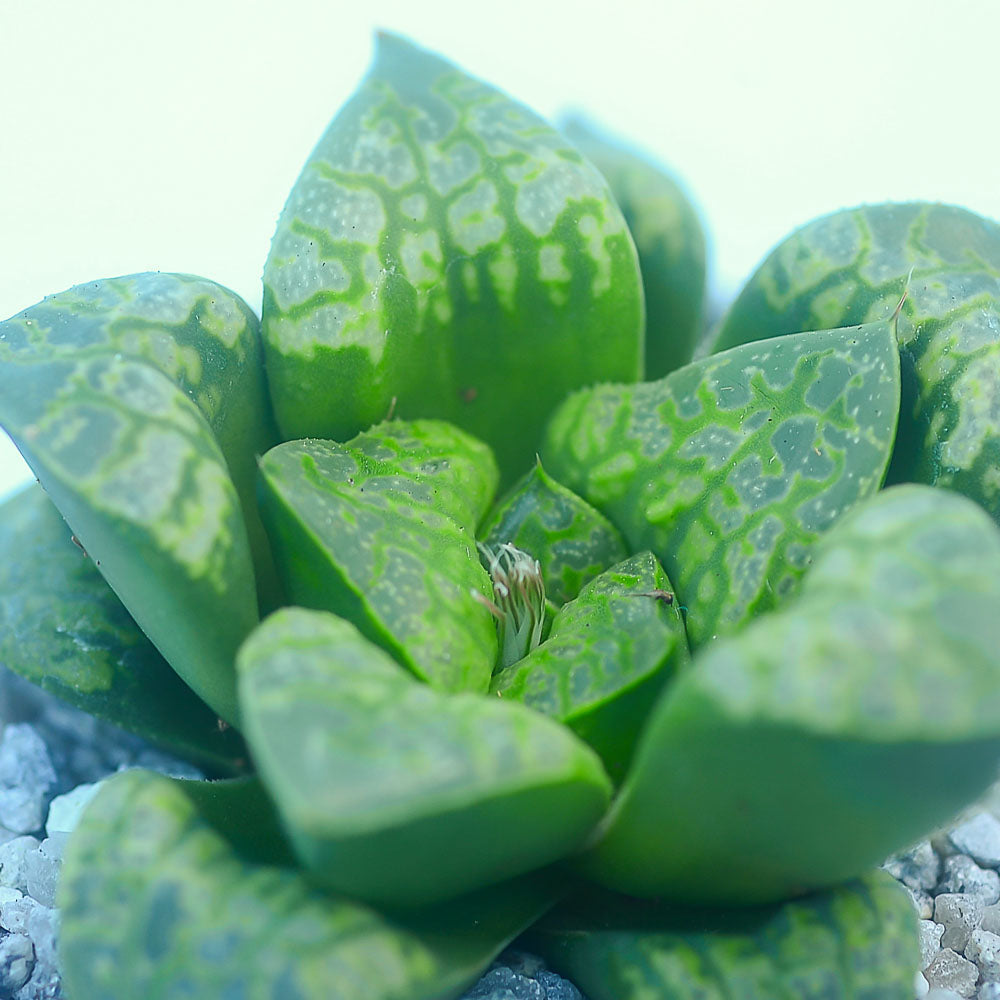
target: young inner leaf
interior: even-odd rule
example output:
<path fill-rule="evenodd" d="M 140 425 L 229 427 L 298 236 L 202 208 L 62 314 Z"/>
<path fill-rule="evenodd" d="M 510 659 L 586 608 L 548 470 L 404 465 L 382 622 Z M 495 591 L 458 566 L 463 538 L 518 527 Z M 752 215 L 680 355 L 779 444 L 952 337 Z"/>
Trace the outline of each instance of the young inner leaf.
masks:
<path fill-rule="evenodd" d="M 487 607 L 497 620 L 500 645 L 500 656 L 497 669 L 502 669 L 522 659 L 540 644 L 545 613 L 545 590 L 539 560 L 508 542 L 493 548 L 482 543 L 476 543 L 493 583 L 494 601 L 490 601 L 475 590 L 472 595 Z"/>

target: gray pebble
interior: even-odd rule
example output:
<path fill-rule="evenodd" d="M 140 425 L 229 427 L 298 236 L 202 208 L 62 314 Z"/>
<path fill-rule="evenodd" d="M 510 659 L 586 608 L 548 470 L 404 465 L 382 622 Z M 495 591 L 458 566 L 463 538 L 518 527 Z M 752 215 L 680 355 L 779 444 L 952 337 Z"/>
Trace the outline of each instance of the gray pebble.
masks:
<path fill-rule="evenodd" d="M 927 994 L 929 990 L 929 985 L 921 972 L 918 972 L 915 977 L 914 986 L 914 991 L 916 1000 L 922 1000 Z"/>
<path fill-rule="evenodd" d="M 989 982 L 981 985 L 977 994 L 977 1000 L 1000 1000 L 1000 983 L 996 982 Z"/>
<path fill-rule="evenodd" d="M 537 981 L 522 976 L 505 966 L 499 966 L 491 969 L 464 995 L 463 1000 L 546 1000 L 544 988 Z"/>
<path fill-rule="evenodd" d="M 0 788 L 0 823 L 10 830 L 20 835 L 35 833 L 42 828 L 45 816 L 47 792 L 40 789 L 27 787 L 9 788 Z"/>
<path fill-rule="evenodd" d="M 945 926 L 941 941 L 942 948 L 963 951 L 973 930 L 979 927 L 983 912 L 983 905 L 975 897 L 964 894 L 950 893 L 937 896 L 934 905 L 934 921 Z"/>
<path fill-rule="evenodd" d="M 35 964 L 35 954 L 31 940 L 24 934 L 9 934 L 0 939 L 0 996 L 10 996 L 27 983 L 32 974 Z"/>
<path fill-rule="evenodd" d="M 0 743 L 0 783 L 8 787 L 24 787 L 41 788 L 46 791 L 56 783 L 56 774 L 45 742 L 32 725 L 25 722 L 5 725 Z"/>
<path fill-rule="evenodd" d="M 949 838 L 951 842 L 959 852 L 969 855 L 980 865 L 987 868 L 996 868 L 1000 863 L 1000 821 L 990 813 L 980 812 L 950 831 Z"/>
<path fill-rule="evenodd" d="M 964 893 L 975 896 L 986 906 L 1000 902 L 1000 874 L 993 870 L 980 867 L 972 858 L 964 854 L 955 854 L 944 861 L 940 882 L 937 887 L 937 893 Z"/>
<path fill-rule="evenodd" d="M 987 930 L 993 933 L 1000 934 L 1000 903 L 984 907 L 983 914 L 980 925 L 983 929 Z"/>
<path fill-rule="evenodd" d="M 55 797 L 50 804 L 46 824 L 46 831 L 50 837 L 59 834 L 67 835 L 73 831 L 85 807 L 101 787 L 100 782 L 80 785 L 63 795 Z"/>
<path fill-rule="evenodd" d="M 931 919 L 933 915 L 933 898 L 926 892 L 922 890 L 913 890 L 904 885 L 903 888 L 908 894 L 915 907 L 919 919 Z"/>
<path fill-rule="evenodd" d="M 27 890 L 27 856 L 38 849 L 39 842 L 34 836 L 21 836 L 0 846 L 0 886 L 17 889 L 23 892 Z"/>
<path fill-rule="evenodd" d="M 993 982 L 1000 981 L 1000 936 L 979 928 L 972 933 L 964 953 L 966 957 L 977 964 L 982 980 Z"/>
<path fill-rule="evenodd" d="M 43 823 L 48 801 L 56 781 L 56 774 L 45 742 L 29 723 L 7 724 L 0 740 L 0 823 L 9 830 L 22 834 L 32 833 L 40 829 Z"/>
<path fill-rule="evenodd" d="M 539 973 L 537 977 L 538 981 L 545 990 L 546 1000 L 585 1000 L 579 990 L 570 982 L 552 971 L 544 970 Z"/>
<path fill-rule="evenodd" d="M 973 996 L 973 993 L 968 994 L 964 994 L 948 988 L 935 987 L 929 990 L 925 996 L 924 1000 L 964 1000 L 964 998 Z"/>
<path fill-rule="evenodd" d="M 918 923 L 918 932 L 921 956 L 920 969 L 926 968 L 941 949 L 941 939 L 945 929 L 943 925 L 927 919 L 921 919 Z"/>
<path fill-rule="evenodd" d="M 26 855 L 26 876 L 27 894 L 46 907 L 55 907 L 56 892 L 60 871 L 60 862 L 48 856 L 40 848 Z"/>
<path fill-rule="evenodd" d="M 903 854 L 888 859 L 883 866 L 895 878 L 911 889 L 929 891 L 935 888 L 939 878 L 940 861 L 929 841 L 924 840 Z"/>
<path fill-rule="evenodd" d="M 60 978 L 58 970 L 57 949 L 59 922 L 59 913 L 54 909 L 45 907 L 26 899 L 29 904 L 26 933 L 33 943 L 35 954 L 35 965 L 30 979 L 15 996 L 14 1000 L 46 1000 L 60 996 Z"/>
<path fill-rule="evenodd" d="M 977 966 L 949 948 L 943 948 L 923 973 L 931 988 L 925 1000 L 938 1000 L 935 996 L 935 988 L 941 988 L 945 990 L 952 990 L 961 997 L 968 998 L 974 995 L 979 974 Z"/>

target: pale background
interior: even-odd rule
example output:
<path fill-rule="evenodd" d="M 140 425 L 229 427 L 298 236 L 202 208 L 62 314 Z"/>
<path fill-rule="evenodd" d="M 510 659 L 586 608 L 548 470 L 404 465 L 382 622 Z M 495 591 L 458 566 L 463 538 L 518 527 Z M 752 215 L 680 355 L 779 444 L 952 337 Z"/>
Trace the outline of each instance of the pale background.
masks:
<path fill-rule="evenodd" d="M 953 202 L 1000 219 L 1000 4 L 995 0 L 813 3 L 794 0 L 676 2 L 507 0 L 480 6 L 471 0 L 392 0 L 346 3 L 339 0 L 170 0 L 0 0 L 0 320 L 50 293 L 89 279 L 153 269 L 196 272 L 232 287 L 259 311 L 259 278 L 278 213 L 307 153 L 368 66 L 374 27 L 399 30 L 549 116 L 576 107 L 642 145 L 681 176 L 701 208 L 713 249 L 711 291 L 716 303 L 728 300 L 767 250 L 795 226 L 834 209 L 867 201 L 925 198 Z M 29 475 L 11 445 L 0 436 L 0 494 Z"/>

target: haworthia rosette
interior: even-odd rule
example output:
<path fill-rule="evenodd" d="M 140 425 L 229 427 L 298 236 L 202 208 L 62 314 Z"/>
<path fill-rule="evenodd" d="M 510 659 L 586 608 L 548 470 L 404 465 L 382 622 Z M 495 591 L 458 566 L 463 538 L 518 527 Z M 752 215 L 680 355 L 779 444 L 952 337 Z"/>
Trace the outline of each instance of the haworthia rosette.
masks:
<path fill-rule="evenodd" d="M 690 661 L 682 617 L 673 600 L 672 586 L 654 556 L 646 551 L 621 562 L 587 584 L 577 598 L 558 610 L 547 641 L 519 662 L 493 676 L 491 691 L 522 703 L 565 724 L 598 753 L 610 775 L 617 780 L 623 778 L 645 718 L 662 687 Z"/>
<path fill-rule="evenodd" d="M 781 243 L 760 266 L 729 311 L 711 346 L 715 350 L 793 330 L 865 322 L 889 316 L 906 286 L 909 294 L 899 320 L 899 343 L 903 372 L 903 394 L 899 438 L 888 475 L 888 482 L 912 481 L 952 488 L 976 500 L 1000 521 L 1000 419 L 995 406 L 1000 386 L 1000 224 L 958 207 L 920 202 L 876 205 L 840 211 L 807 224 Z"/>
<path fill-rule="evenodd" d="M 596 755 L 562 726 L 520 705 L 472 694 L 444 695 L 418 682 L 347 622 L 322 612 L 286 608 L 267 619 L 242 648 L 239 657 L 240 693 L 248 742 L 301 861 L 318 883 L 350 896 L 387 904 L 416 905 L 446 898 L 553 863 L 578 848 L 606 808 L 611 787 Z"/>
<path fill-rule="evenodd" d="M 1000 533 L 980 506 L 948 491 L 909 484 L 883 491 L 844 517 L 815 548 L 815 587 L 807 574 L 798 597 L 735 635 L 708 646 L 657 702 L 641 738 L 631 771 L 584 865 L 588 874 L 612 888 L 633 894 L 740 903 L 773 900 L 852 877 L 946 821 L 992 782 L 1000 743 L 1000 616 Z M 850 568 L 864 571 L 852 583 Z"/>
<path fill-rule="evenodd" d="M 487 446 L 440 420 L 384 423 L 344 444 L 311 440 L 285 443 L 269 451 L 260 461 L 262 511 L 272 538 L 276 560 L 291 602 L 332 612 L 348 619 L 422 679 L 446 690 L 485 690 L 497 658 L 496 630 L 490 612 L 472 595 L 490 596 L 490 582 L 475 549 L 475 528 L 496 486 L 496 465 Z"/>
<path fill-rule="evenodd" d="M 604 175 L 624 215 L 636 245 L 642 273 L 646 310 L 645 379 L 657 379 L 691 361 L 701 329 L 705 290 L 706 262 L 706 241 L 700 218 L 684 189 L 673 177 L 645 156 L 613 140 L 582 118 L 574 117 L 563 125 L 563 131 Z"/>
<path fill-rule="evenodd" d="M 191 997 L 237 997 L 254 1000 L 442 1000 L 455 997 L 471 984 L 503 946 L 548 908 L 558 890 L 544 877 L 510 883 L 419 914 L 419 919 L 389 918 L 362 904 L 314 890 L 295 869 L 250 861 L 218 831 L 239 825 L 238 789 L 226 823 L 221 808 L 205 808 L 205 792 L 188 793 L 191 785 L 147 772 L 129 771 L 111 778 L 89 805 L 67 848 L 59 895 L 63 918 L 60 951 L 64 986 L 72 997 L 108 1000 L 184 1000 Z"/>
<path fill-rule="evenodd" d="M 538 560 L 545 586 L 545 596 L 557 606 L 575 598 L 583 585 L 604 570 L 625 558 L 627 551 L 621 534 L 599 511 L 557 482 L 536 462 L 535 467 L 518 481 L 498 503 L 481 529 L 480 536 L 490 548 L 510 543 Z"/>
<path fill-rule="evenodd" d="M 0 663 L 74 706 L 138 734 L 214 774 L 236 773 L 249 767 L 245 745 L 234 729 L 220 730 L 217 716 L 184 684 L 129 615 L 91 560 L 73 540 L 69 528 L 39 487 L 32 485 L 2 502 L 0 514 Z"/>
<path fill-rule="evenodd" d="M 280 603 L 270 557 L 255 501 L 256 457 L 277 441 L 263 367 L 263 355 L 257 317 L 235 293 L 209 280 L 192 275 L 152 272 L 88 282 L 48 297 L 0 324 L 0 362 L 16 379 L 19 366 L 56 360 L 125 359 L 149 364 L 176 384 L 196 405 L 211 428 L 239 494 L 256 565 L 256 577 L 265 609 Z"/>
<path fill-rule="evenodd" d="M 576 393 L 553 415 L 542 445 L 542 459 L 555 476 L 606 514 L 622 531 L 633 550 L 650 548 L 662 563 L 686 611 L 688 636 L 693 648 L 741 626 L 791 592 L 810 562 L 812 546 L 842 512 L 880 488 L 893 445 L 900 395 L 898 354 L 890 321 L 850 329 L 809 332 L 739 347 L 683 367 L 657 382 L 628 386 L 600 386 Z"/>
<path fill-rule="evenodd" d="M 278 225 L 264 273 L 263 330 L 275 409 L 284 437 L 349 438 L 394 411 L 403 418 L 438 416 L 465 428 L 494 447 L 505 483 L 528 468 L 546 415 L 570 390 L 602 379 L 632 381 L 641 376 L 643 304 L 636 252 L 624 220 L 599 172 L 565 139 L 531 111 L 442 59 L 395 36 L 382 33 L 371 71 L 320 140 L 294 186 Z"/>
<path fill-rule="evenodd" d="M 904 888 L 885 872 L 876 871 L 832 889 L 771 907 L 722 911 L 663 905 L 597 893 L 567 902 L 530 931 L 526 943 L 539 952 L 552 967 L 578 984 L 590 1000 L 823 1000 L 912 1000 L 919 955 L 914 907 Z"/>
<path fill-rule="evenodd" d="M 257 599 L 251 555 L 241 505 L 224 458 L 206 418 L 186 392 L 155 367 L 141 360 L 105 353 L 79 358 L 56 356 L 46 361 L 0 363 L 0 420 L 87 552 L 134 618 L 171 665 L 207 704 L 228 722 L 236 722 L 235 649 L 257 621 Z"/>

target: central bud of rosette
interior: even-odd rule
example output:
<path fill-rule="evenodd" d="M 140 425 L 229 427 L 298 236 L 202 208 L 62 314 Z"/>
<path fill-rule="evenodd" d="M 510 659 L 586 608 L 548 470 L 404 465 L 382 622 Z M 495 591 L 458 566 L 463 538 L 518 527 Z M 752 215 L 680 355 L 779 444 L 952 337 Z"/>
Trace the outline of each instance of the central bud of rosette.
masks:
<path fill-rule="evenodd" d="M 521 660 L 541 643 L 545 616 L 545 590 L 540 563 L 527 552 L 509 543 L 504 543 L 495 549 L 480 542 L 477 547 L 489 573 L 493 586 L 494 600 L 487 599 L 477 590 L 471 590 L 472 596 L 486 607 L 497 620 L 500 646 L 499 668 L 505 668 Z"/>

